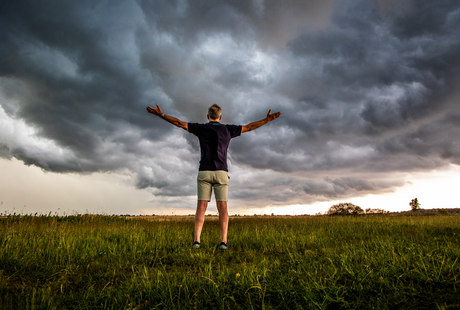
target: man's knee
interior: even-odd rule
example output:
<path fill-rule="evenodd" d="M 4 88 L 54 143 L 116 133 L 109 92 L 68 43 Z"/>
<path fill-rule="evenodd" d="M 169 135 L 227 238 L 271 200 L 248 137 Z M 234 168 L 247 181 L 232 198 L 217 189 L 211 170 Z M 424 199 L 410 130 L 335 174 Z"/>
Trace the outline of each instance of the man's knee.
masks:
<path fill-rule="evenodd" d="M 207 208 L 208 202 L 207 200 L 198 200 L 197 205 L 197 211 L 198 213 L 203 212 L 205 212 Z"/>
<path fill-rule="evenodd" d="M 219 212 L 220 213 L 227 212 L 227 201 L 217 201 L 216 204 L 217 204 L 217 208 Z"/>

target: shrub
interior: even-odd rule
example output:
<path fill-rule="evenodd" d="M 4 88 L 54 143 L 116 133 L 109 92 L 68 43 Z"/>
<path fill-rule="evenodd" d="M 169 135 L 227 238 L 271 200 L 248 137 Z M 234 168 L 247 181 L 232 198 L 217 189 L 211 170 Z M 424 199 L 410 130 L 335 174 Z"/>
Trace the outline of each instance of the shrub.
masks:
<path fill-rule="evenodd" d="M 370 209 L 372 208 L 367 208 L 365 211 L 366 214 L 383 214 L 388 213 L 390 212 L 382 209 L 376 208 Z"/>
<path fill-rule="evenodd" d="M 360 207 L 351 203 L 347 202 L 345 203 L 341 203 L 334 205 L 330 207 L 327 213 L 327 215 L 356 215 L 363 214 L 364 210 Z"/>

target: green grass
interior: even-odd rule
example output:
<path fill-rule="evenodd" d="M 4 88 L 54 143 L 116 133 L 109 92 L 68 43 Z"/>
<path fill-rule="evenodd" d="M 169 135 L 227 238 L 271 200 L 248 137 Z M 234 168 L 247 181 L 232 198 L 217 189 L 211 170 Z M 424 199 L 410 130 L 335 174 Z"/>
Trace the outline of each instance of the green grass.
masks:
<path fill-rule="evenodd" d="M 207 218 L 202 235 L 202 249 L 191 250 L 193 235 L 193 217 L 178 218 L 128 219 L 121 217 L 79 215 L 66 217 L 46 216 L 5 217 L 0 219 L 0 309 L 294 309 L 460 309 L 460 244 L 460 217 L 456 215 L 419 216 L 387 215 L 347 217 L 238 217 L 230 219 L 229 236 L 229 250 L 223 253 L 218 248 L 220 239 L 217 218 Z"/>

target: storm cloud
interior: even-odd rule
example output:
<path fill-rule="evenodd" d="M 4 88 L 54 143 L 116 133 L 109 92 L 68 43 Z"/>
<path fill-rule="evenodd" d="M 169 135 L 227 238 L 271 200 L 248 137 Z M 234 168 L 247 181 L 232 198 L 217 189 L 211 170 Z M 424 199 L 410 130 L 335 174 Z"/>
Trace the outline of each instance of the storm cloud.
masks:
<path fill-rule="evenodd" d="M 0 10 L 0 157 L 15 158 L 48 171 L 63 173 L 115 172 L 132 176 L 132 186 L 166 197 L 187 197 L 195 195 L 195 181 L 199 158 L 199 145 L 195 137 L 147 113 L 145 106 L 159 104 L 165 113 L 189 122 L 206 122 L 206 109 L 215 102 L 223 107 L 223 123 L 244 124 L 264 118 L 269 109 L 283 112 L 278 120 L 232 141 L 229 153 L 231 184 L 230 199 L 253 206 L 297 204 L 390 192 L 405 184 L 397 173 L 411 171 L 426 171 L 460 163 L 460 4 L 456 1 L 273 1 L 269 0 L 237 1 L 42 1 L 2 1 Z"/>

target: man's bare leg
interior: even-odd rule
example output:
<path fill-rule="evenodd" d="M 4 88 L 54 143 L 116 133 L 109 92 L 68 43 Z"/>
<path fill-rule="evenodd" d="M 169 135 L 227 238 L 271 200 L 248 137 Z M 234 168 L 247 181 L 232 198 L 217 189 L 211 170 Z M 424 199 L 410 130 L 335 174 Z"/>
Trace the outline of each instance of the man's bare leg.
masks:
<path fill-rule="evenodd" d="M 219 214 L 219 222 L 220 226 L 221 242 L 227 243 L 228 220 L 229 221 L 227 206 L 227 202 L 225 201 L 217 201 L 217 207 Z"/>
<path fill-rule="evenodd" d="M 200 242 L 200 238 L 205 218 L 205 213 L 207 208 L 208 202 L 207 200 L 198 200 L 197 205 L 197 207 L 195 217 L 195 237 L 194 242 Z"/>

